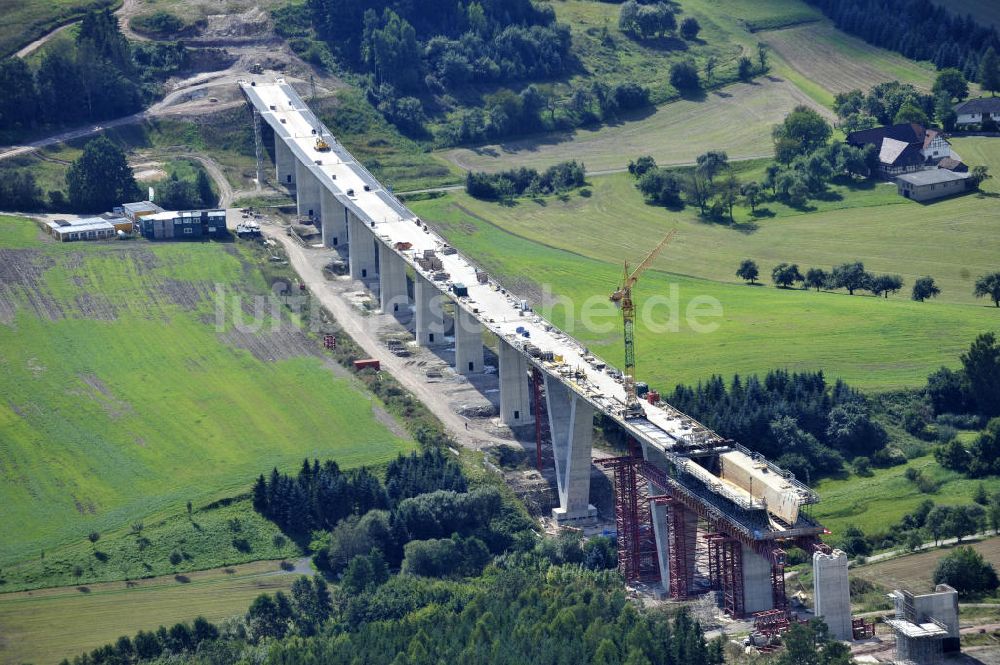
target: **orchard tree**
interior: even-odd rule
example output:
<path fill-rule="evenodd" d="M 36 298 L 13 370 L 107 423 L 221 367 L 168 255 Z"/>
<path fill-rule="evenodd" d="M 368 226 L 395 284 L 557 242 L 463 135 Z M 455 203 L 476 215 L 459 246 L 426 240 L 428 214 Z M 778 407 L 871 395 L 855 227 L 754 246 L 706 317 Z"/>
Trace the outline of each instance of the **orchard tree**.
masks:
<path fill-rule="evenodd" d="M 935 297 L 940 294 L 940 289 L 936 284 L 933 278 L 929 276 L 922 276 L 915 281 L 912 290 L 911 298 L 915 301 L 922 302 L 927 299 Z"/>
<path fill-rule="evenodd" d="M 715 176 L 721 172 L 729 168 L 728 156 L 725 151 L 712 150 L 700 155 L 696 159 L 696 171 L 707 179 L 711 185 Z"/>
<path fill-rule="evenodd" d="M 994 303 L 996 307 L 1000 307 L 1000 272 L 996 272 L 980 276 L 975 283 L 974 292 L 975 297 L 989 297 Z"/>
<path fill-rule="evenodd" d="M 875 296 L 882 295 L 887 299 L 890 294 L 894 294 L 902 288 L 903 284 L 903 280 L 900 275 L 885 274 L 881 275 L 875 275 L 871 277 L 870 284 L 870 289 Z"/>
<path fill-rule="evenodd" d="M 759 276 L 759 270 L 757 265 L 752 259 L 744 259 L 736 272 L 736 276 L 753 284 Z"/>
<path fill-rule="evenodd" d="M 831 275 L 831 283 L 834 288 L 846 288 L 851 296 L 856 290 L 863 289 L 868 289 L 871 278 L 869 274 L 865 271 L 864 264 L 860 262 L 845 263 L 833 268 Z"/>
<path fill-rule="evenodd" d="M 700 81 L 697 68 L 692 60 L 684 60 L 673 64 L 670 69 L 670 82 L 673 87 L 682 93 L 697 91 L 701 88 L 701 81 Z"/>
<path fill-rule="evenodd" d="M 776 150 L 776 158 L 783 163 L 788 163 L 796 156 L 810 153 L 816 149 L 825 145 L 833 133 L 830 125 L 818 112 L 807 106 L 800 105 L 789 114 L 782 123 L 776 126 L 772 132 Z"/>
<path fill-rule="evenodd" d="M 949 99 L 964 100 L 969 94 L 969 90 L 968 83 L 961 71 L 955 68 L 947 68 L 941 70 L 938 74 L 932 88 L 932 93 L 936 96 L 943 92 L 947 94 Z"/>
<path fill-rule="evenodd" d="M 826 287 L 829 281 L 829 276 L 827 272 L 819 268 L 810 268 L 807 272 L 804 278 L 804 283 L 807 288 L 814 288 L 818 291 L 822 288 Z"/>
<path fill-rule="evenodd" d="M 760 185 L 756 182 L 751 181 L 743 185 L 741 191 L 745 204 L 750 208 L 752 213 L 756 211 L 756 206 L 759 205 L 763 198 L 763 191 Z"/>
<path fill-rule="evenodd" d="M 687 17 L 680 23 L 680 31 L 681 35 L 685 40 L 692 41 L 696 39 L 700 31 L 701 27 L 696 18 L 692 17 Z"/>
<path fill-rule="evenodd" d="M 787 288 L 804 279 L 799 270 L 797 264 L 789 264 L 783 262 L 774 267 L 772 271 L 772 281 L 782 288 Z"/>

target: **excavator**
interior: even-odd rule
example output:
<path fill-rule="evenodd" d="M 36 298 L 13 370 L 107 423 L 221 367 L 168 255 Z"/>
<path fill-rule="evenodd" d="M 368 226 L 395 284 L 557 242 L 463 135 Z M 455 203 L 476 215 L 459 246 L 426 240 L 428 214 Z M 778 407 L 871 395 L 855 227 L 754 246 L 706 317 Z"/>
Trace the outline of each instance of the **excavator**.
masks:
<path fill-rule="evenodd" d="M 621 412 L 623 418 L 641 418 L 645 414 L 637 395 L 635 377 L 634 329 L 635 323 L 635 311 L 632 296 L 632 289 L 639 277 L 652 263 L 660 253 L 673 239 L 677 232 L 676 228 L 671 230 L 637 267 L 630 273 L 627 259 L 624 263 L 623 279 L 618 289 L 611 294 L 610 298 L 622 311 L 625 352 L 625 363 L 623 377 L 623 383 L 626 394 L 625 405 Z"/>

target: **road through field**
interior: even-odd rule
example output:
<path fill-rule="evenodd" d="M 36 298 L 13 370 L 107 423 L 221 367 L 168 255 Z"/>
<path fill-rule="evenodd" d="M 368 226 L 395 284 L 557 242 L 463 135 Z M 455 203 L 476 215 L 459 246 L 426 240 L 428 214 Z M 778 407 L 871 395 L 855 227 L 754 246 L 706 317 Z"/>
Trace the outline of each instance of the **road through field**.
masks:
<path fill-rule="evenodd" d="M 372 326 L 363 324 L 364 316 L 329 286 L 321 268 L 309 259 L 309 250 L 293 238 L 287 235 L 283 227 L 265 223 L 260 227 L 265 236 L 281 244 L 288 256 L 291 265 L 311 292 L 332 315 L 348 335 L 371 357 L 379 360 L 382 367 L 429 408 L 446 427 L 452 437 L 467 447 L 478 449 L 485 445 L 512 444 L 511 439 L 493 435 L 483 427 L 482 419 L 467 419 L 454 412 L 437 384 L 432 384 L 416 374 L 405 358 L 398 357 L 388 351 L 386 346 L 378 338 Z"/>

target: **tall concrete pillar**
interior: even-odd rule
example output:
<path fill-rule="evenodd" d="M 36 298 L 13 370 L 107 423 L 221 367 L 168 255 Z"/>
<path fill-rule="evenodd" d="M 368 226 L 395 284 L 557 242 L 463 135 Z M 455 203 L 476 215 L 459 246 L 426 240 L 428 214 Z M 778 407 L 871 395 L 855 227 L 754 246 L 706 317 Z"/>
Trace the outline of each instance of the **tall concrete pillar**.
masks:
<path fill-rule="evenodd" d="M 853 636 L 851 617 L 850 594 L 848 576 L 848 556 L 840 550 L 835 550 L 829 555 L 819 552 L 813 554 L 814 592 L 814 610 L 815 616 L 822 618 L 830 628 L 831 635 L 838 640 L 851 640 Z"/>
<path fill-rule="evenodd" d="M 456 306 L 455 325 L 455 367 L 457 372 L 464 375 L 482 372 L 484 363 L 484 350 L 482 338 L 483 329 L 481 324 L 469 313 L 460 307 Z"/>
<path fill-rule="evenodd" d="M 524 355 L 501 337 L 498 341 L 499 374 L 500 384 L 500 421 L 511 427 L 533 423 L 535 418 L 531 413 L 531 394 L 529 389 L 527 376 L 528 366 L 527 360 Z"/>
<path fill-rule="evenodd" d="M 296 183 L 296 171 L 294 155 L 282 137 L 275 133 L 275 152 L 276 174 L 277 181 L 281 184 L 290 187 L 294 187 Z"/>
<path fill-rule="evenodd" d="M 384 313 L 395 313 L 404 311 L 408 308 L 409 300 L 407 290 L 406 263 L 395 252 L 383 243 L 378 243 L 379 254 L 380 300 L 381 308 Z"/>
<path fill-rule="evenodd" d="M 422 275 L 416 274 L 414 283 L 415 313 L 415 335 L 418 346 L 426 347 L 443 344 L 445 328 L 443 306 L 446 297 Z"/>
<path fill-rule="evenodd" d="M 546 374 L 545 383 L 547 406 L 555 465 L 560 507 L 553 509 L 553 516 L 558 522 L 582 520 L 596 517 L 596 508 L 589 504 L 590 470 L 592 449 L 594 408 L 564 384 Z"/>
<path fill-rule="evenodd" d="M 376 255 L 374 237 L 361 220 L 352 214 L 349 214 L 349 229 L 350 241 L 349 262 L 350 276 L 354 279 L 361 280 L 374 278 L 376 271 Z"/>
<path fill-rule="evenodd" d="M 348 244 L 347 223 L 347 208 L 338 200 L 331 190 L 326 187 L 321 187 L 321 218 L 323 243 L 325 247 L 334 247 Z"/>
<path fill-rule="evenodd" d="M 311 217 L 320 215 L 321 198 L 320 194 L 321 186 L 317 178 L 312 173 L 307 166 L 295 159 L 297 212 L 300 217 Z"/>
<path fill-rule="evenodd" d="M 656 545 L 663 594 L 668 594 L 670 589 L 671 575 L 669 562 L 670 542 L 667 521 L 669 517 L 669 505 L 659 503 L 651 503 L 651 518 Z M 650 485 L 650 495 L 660 494 L 658 490 Z"/>
<path fill-rule="evenodd" d="M 746 546 L 742 545 L 743 576 L 744 594 L 744 611 L 748 614 L 755 612 L 772 609 L 774 605 L 771 578 L 772 562 Z"/>

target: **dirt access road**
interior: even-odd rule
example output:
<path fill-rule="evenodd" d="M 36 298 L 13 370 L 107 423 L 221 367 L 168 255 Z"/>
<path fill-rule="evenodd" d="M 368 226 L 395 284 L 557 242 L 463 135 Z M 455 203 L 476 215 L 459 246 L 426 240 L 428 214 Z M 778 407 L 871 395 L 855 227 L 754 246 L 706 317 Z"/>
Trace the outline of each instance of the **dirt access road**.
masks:
<path fill-rule="evenodd" d="M 264 235 L 277 242 L 284 248 L 292 267 L 307 286 L 309 290 L 332 315 L 343 329 L 370 357 L 378 359 L 382 367 L 430 409 L 442 422 L 453 437 L 464 446 L 475 449 L 497 444 L 518 445 L 514 439 L 499 436 L 487 431 L 492 419 L 478 418 L 465 418 L 454 411 L 447 396 L 438 384 L 426 382 L 414 372 L 408 359 L 394 356 L 376 336 L 369 321 L 362 322 L 367 318 L 332 288 L 322 271 L 309 257 L 310 250 L 286 234 L 285 228 L 264 222 L 261 226 Z"/>

